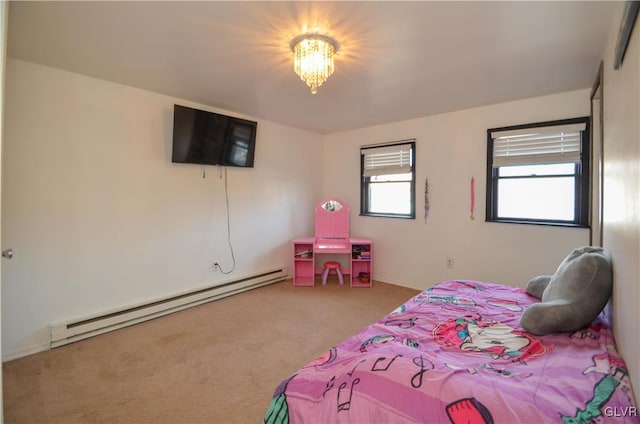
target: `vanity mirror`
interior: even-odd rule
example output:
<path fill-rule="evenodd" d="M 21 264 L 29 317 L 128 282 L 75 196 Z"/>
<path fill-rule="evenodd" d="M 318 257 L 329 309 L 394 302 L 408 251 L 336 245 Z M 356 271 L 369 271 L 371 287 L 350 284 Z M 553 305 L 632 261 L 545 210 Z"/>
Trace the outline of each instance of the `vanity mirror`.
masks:
<path fill-rule="evenodd" d="M 315 237 L 318 239 L 340 239 L 347 240 L 349 237 L 349 219 L 350 209 L 349 205 L 342 201 L 334 198 L 330 198 L 317 204 L 316 207 Z"/>
<path fill-rule="evenodd" d="M 342 205 L 339 201 L 335 200 L 328 200 L 322 204 L 321 207 L 325 210 L 330 212 L 337 211 L 341 210 L 343 206 Z"/>

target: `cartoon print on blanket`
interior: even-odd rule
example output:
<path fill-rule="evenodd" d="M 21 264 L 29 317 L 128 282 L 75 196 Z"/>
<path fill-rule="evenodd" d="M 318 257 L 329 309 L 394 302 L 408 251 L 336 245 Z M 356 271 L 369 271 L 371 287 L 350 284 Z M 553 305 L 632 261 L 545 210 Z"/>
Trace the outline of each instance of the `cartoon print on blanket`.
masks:
<path fill-rule="evenodd" d="M 409 317 L 411 318 L 393 319 L 389 319 L 385 321 L 384 325 L 389 326 L 396 326 L 403 329 L 414 327 L 418 318 L 416 317 Z"/>
<path fill-rule="evenodd" d="M 487 290 L 486 289 L 486 288 L 472 281 L 466 281 L 454 280 L 449 283 L 449 287 L 453 289 L 471 289 L 479 292 Z"/>
<path fill-rule="evenodd" d="M 288 383 L 297 375 L 295 374 L 284 381 L 277 387 L 269 406 L 265 415 L 264 422 L 267 424 L 289 424 L 289 415 L 288 406 L 286 398 L 286 390 Z"/>
<path fill-rule="evenodd" d="M 368 347 L 389 343 L 395 340 L 396 338 L 395 336 L 388 334 L 380 334 L 372 337 L 366 340 L 360 347 L 360 352 L 366 352 Z"/>
<path fill-rule="evenodd" d="M 598 339 L 600 330 L 604 329 L 606 327 L 601 323 L 595 321 L 587 327 L 584 328 L 571 333 L 570 337 L 574 338 L 585 339 L 583 338 Z"/>
<path fill-rule="evenodd" d="M 523 309 L 521 305 L 517 301 L 500 299 L 490 299 L 487 301 L 487 305 L 503 308 L 510 312 L 521 312 Z M 513 314 L 509 314 L 509 316 L 513 316 Z"/>
<path fill-rule="evenodd" d="M 332 363 L 336 359 L 337 355 L 337 351 L 335 347 L 333 347 L 323 355 L 319 357 L 315 360 L 311 362 L 304 366 L 304 368 L 311 367 L 319 365 L 323 365 Z"/>
<path fill-rule="evenodd" d="M 414 301 L 417 303 L 427 303 L 442 304 L 446 304 L 465 307 L 475 307 L 476 305 L 472 299 L 465 297 L 454 295 L 450 295 L 434 294 L 424 292 L 414 297 Z"/>
<path fill-rule="evenodd" d="M 454 370 L 458 370 L 465 369 L 470 374 L 476 376 L 481 374 L 481 372 L 491 374 L 499 375 L 503 377 L 508 378 L 516 377 L 522 379 L 530 377 L 533 373 L 523 372 L 515 372 L 509 369 L 503 368 L 494 368 L 491 364 L 485 363 L 465 368 L 459 366 L 455 364 L 446 363 L 445 365 L 450 369 Z"/>
<path fill-rule="evenodd" d="M 438 344 L 458 349 L 464 352 L 481 352 L 489 355 L 494 359 L 508 359 L 522 362 L 530 358 L 544 355 L 550 349 L 534 336 L 494 320 L 482 318 L 478 315 L 460 317 L 449 320 L 436 326 L 433 331 L 434 339 Z"/>
<path fill-rule="evenodd" d="M 616 389 L 621 389 L 631 404 L 631 387 L 626 366 L 622 360 L 605 354 L 599 354 L 592 357 L 593 365 L 584 370 L 582 374 L 598 373 L 603 374 L 603 378 L 593 387 L 593 396 L 586 404 L 584 409 L 576 408 L 576 413 L 573 417 L 562 416 L 563 422 L 568 424 L 581 423 L 587 423 L 602 416 L 604 407 L 612 396 Z"/>
<path fill-rule="evenodd" d="M 410 347 L 416 348 L 420 345 L 416 341 L 409 337 L 402 337 L 400 338 L 396 336 L 388 334 L 378 334 L 367 339 L 359 348 L 360 352 L 366 352 L 371 348 L 398 340 L 404 345 Z"/>
<path fill-rule="evenodd" d="M 494 422 L 493 418 L 489 410 L 481 403 L 474 398 L 465 398 L 453 402 L 446 407 L 447 414 L 452 424 L 478 423 L 479 424 L 493 424 Z"/>
<path fill-rule="evenodd" d="M 580 331 L 534 336 L 517 325 L 522 311 L 535 301 L 520 288 L 473 281 L 446 281 L 413 297 L 386 316 L 339 343 L 300 369 L 276 390 L 265 419 L 270 424 L 306 422 L 449 422 L 522 422 L 525 417 L 531 422 L 588 423 L 592 422 L 615 423 L 620 420 L 640 424 L 627 371 L 615 348 L 615 342 L 605 314 Z M 498 390 L 501 396 L 492 396 Z"/>

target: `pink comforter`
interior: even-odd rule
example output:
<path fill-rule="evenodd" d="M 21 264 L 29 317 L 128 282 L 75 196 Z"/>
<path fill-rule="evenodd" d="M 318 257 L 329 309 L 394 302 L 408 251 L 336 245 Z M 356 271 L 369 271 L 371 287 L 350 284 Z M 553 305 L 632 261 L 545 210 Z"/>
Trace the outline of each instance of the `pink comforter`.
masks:
<path fill-rule="evenodd" d="M 518 326 L 521 314 L 528 305 L 538 301 L 519 288 L 475 281 L 446 281 L 414 297 L 386 317 L 332 348 L 279 385 L 264 419 L 268 423 L 331 423 L 338 422 L 361 423 L 539 423 L 640 422 L 626 367 L 616 350 L 605 311 L 587 328 L 574 333 L 558 333 L 536 338 Z"/>

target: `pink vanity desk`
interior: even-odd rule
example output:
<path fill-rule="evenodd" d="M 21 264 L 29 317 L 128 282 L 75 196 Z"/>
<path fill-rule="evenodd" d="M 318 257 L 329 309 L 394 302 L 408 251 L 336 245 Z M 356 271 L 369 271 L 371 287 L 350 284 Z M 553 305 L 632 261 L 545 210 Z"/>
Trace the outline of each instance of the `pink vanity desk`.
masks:
<path fill-rule="evenodd" d="M 293 240 L 293 286 L 315 286 L 315 276 L 322 273 L 325 261 L 320 254 L 348 255 L 348 261 L 339 261 L 342 263 L 341 270 L 344 275 L 349 275 L 350 287 L 372 287 L 372 241 L 367 239 L 349 237 L 349 217 L 350 207 L 345 203 L 335 199 L 330 199 L 316 205 L 315 237 L 298 238 Z M 359 275 L 364 272 L 368 274 L 369 278 L 367 282 L 360 281 Z"/>

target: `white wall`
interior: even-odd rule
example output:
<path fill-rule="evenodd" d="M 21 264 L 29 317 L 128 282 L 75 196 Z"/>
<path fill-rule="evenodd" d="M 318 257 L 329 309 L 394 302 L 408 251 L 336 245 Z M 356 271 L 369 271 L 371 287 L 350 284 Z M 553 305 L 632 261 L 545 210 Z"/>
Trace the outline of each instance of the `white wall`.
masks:
<path fill-rule="evenodd" d="M 335 196 L 349 203 L 352 209 L 351 236 L 368 237 L 374 241 L 373 272 L 375 279 L 423 289 L 445 279 L 476 279 L 520 286 L 524 286 L 531 277 L 541 274 L 552 274 L 565 256 L 575 247 L 588 244 L 588 229 L 493 223 L 485 223 L 486 130 L 490 128 L 589 115 L 589 89 L 478 108 L 383 125 L 325 136 L 325 197 Z M 359 217 L 359 146 L 400 140 L 416 138 L 417 203 L 415 220 L 367 217 Z M 425 177 L 429 180 L 430 213 L 426 225 L 423 216 Z M 475 177 L 475 220 L 470 220 L 470 180 Z M 445 268 L 448 256 L 454 259 L 454 269 Z"/>
<path fill-rule="evenodd" d="M 231 238 L 237 262 L 236 271 L 228 276 L 212 271 L 211 264 L 217 260 L 226 271 L 232 264 L 228 246 L 223 172 L 213 166 L 206 167 L 171 163 L 172 120 L 174 103 L 245 117 L 150 92 L 9 58 L 7 75 L 2 204 L 2 246 L 11 246 L 17 255 L 2 268 L 2 346 L 5 360 L 48 347 L 50 323 L 80 317 L 205 286 L 276 267 L 290 265 L 290 239 L 313 231 L 313 206 L 320 198 L 322 183 L 322 136 L 259 119 L 254 169 L 227 168 L 231 221 Z"/>
<path fill-rule="evenodd" d="M 636 23 L 622 66 L 618 71 L 613 69 L 614 52 L 624 3 L 620 2 L 617 13 L 612 23 L 604 66 L 604 200 L 603 245 L 612 256 L 614 267 L 614 291 L 613 296 L 614 328 L 618 347 L 628 367 L 637 400 L 640 397 L 640 276 L 640 21 Z"/>

